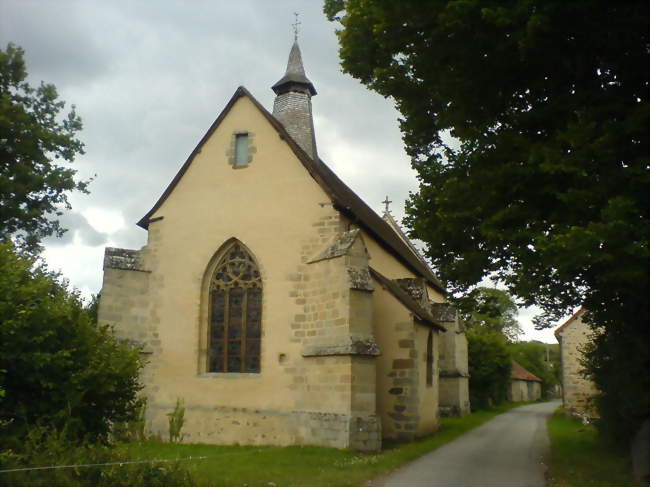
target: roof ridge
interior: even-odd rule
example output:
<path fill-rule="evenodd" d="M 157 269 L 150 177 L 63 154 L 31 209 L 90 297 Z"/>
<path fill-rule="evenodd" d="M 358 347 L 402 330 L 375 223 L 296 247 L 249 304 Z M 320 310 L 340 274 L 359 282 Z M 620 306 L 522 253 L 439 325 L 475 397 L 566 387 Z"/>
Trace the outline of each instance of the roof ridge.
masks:
<path fill-rule="evenodd" d="M 574 313 L 561 325 L 554 331 L 554 334 L 557 338 L 561 331 L 570 324 L 582 315 L 587 310 L 582 306 Z"/>
<path fill-rule="evenodd" d="M 448 330 L 445 326 L 438 323 L 428 310 L 425 309 L 414 299 L 394 280 L 388 278 L 369 265 L 370 274 L 384 287 L 420 320 L 433 327 L 445 332 Z"/>
<path fill-rule="evenodd" d="M 529 371 L 520 364 L 513 359 L 511 359 L 512 364 L 511 377 L 513 379 L 521 380 L 536 381 L 542 382 L 544 381 Z"/>

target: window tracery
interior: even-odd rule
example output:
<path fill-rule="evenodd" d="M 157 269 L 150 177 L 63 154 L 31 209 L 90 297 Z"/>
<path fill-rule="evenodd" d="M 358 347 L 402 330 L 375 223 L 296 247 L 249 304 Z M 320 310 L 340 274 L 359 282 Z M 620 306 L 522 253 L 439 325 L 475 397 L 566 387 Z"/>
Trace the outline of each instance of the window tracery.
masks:
<path fill-rule="evenodd" d="M 235 241 L 227 249 L 214 271 L 210 284 L 209 342 L 208 353 L 208 372 L 239 372 L 260 373 L 262 284 L 259 269 L 254 259 L 241 243 Z"/>

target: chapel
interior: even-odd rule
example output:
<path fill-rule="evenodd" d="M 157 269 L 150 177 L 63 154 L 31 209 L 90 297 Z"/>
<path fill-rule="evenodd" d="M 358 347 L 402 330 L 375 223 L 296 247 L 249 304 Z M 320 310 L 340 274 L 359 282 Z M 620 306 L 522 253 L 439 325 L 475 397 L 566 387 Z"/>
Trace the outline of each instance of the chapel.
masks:
<path fill-rule="evenodd" d="M 147 404 L 147 429 L 154 434 L 167 436 L 169 416 L 180 398 L 185 408 L 184 441 L 197 443 L 275 445 L 310 444 L 377 452 L 383 439 L 407 441 L 436 431 L 441 414 L 463 415 L 469 412 L 467 342 L 456 311 L 446 300 L 446 290 L 388 212 L 378 215 L 338 178 L 318 156 L 311 101 L 317 90 L 305 74 L 298 41 L 292 45 L 285 74 L 272 87 L 276 97 L 270 113 L 243 87 L 239 87 L 151 209 L 138 223 L 148 234 L 146 245 L 139 250 L 106 248 L 98 322 L 113 325 L 118 336 L 142 347 L 147 363 L 142 376 Z"/>

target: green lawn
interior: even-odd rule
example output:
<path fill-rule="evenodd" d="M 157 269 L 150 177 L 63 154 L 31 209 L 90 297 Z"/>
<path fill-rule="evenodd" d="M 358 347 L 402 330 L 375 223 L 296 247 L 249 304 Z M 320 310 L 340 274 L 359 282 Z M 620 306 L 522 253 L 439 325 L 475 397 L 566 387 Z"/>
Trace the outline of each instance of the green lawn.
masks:
<path fill-rule="evenodd" d="M 201 487 L 241 487 L 246 485 L 250 487 L 268 486 L 290 487 L 355 487 L 370 479 L 385 474 L 418 457 L 445 444 L 469 430 L 476 427 L 499 414 L 522 404 L 505 404 L 491 411 L 481 411 L 462 418 L 443 418 L 440 430 L 434 435 L 409 444 L 388 444 L 378 455 L 361 455 L 350 451 L 311 446 L 269 447 L 221 446 L 192 444 L 172 444 L 153 441 L 125 444 L 120 447 L 127 450 L 131 458 L 146 458 L 167 459 L 206 456 L 204 460 L 183 460 L 182 464 L 188 467 Z"/>
<path fill-rule="evenodd" d="M 595 428 L 570 418 L 561 409 L 548 419 L 548 428 L 551 445 L 551 453 L 549 461 L 549 471 L 552 487 L 640 487 L 641 484 L 634 481 L 630 472 L 631 468 L 628 460 L 600 443 Z"/>

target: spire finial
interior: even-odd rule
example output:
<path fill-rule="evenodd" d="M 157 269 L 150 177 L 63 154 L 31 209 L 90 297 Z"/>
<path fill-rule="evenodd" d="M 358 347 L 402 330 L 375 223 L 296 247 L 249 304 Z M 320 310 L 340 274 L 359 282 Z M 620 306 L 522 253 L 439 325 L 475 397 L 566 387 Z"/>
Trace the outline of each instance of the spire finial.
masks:
<path fill-rule="evenodd" d="M 293 24 L 292 25 L 294 33 L 294 41 L 297 41 L 298 37 L 299 29 L 299 25 L 300 27 L 301 23 L 298 18 L 299 17 L 299 13 L 298 12 L 294 12 L 293 14 L 295 18 L 295 20 Z"/>
<path fill-rule="evenodd" d="M 385 205 L 385 214 L 390 214 L 389 205 L 393 202 L 389 200 L 387 195 L 385 200 L 381 202 Z"/>

